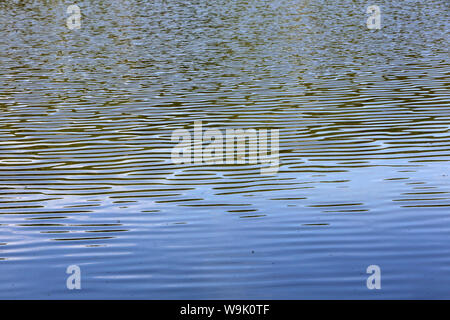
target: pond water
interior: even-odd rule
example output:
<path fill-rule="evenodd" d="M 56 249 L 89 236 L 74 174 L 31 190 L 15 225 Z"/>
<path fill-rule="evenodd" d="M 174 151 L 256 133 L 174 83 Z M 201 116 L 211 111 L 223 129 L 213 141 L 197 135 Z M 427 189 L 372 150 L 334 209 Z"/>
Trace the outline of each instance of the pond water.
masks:
<path fill-rule="evenodd" d="M 66 25 L 68 1 L 0 1 L 0 298 L 90 299 L 94 298 L 177 299 L 450 298 L 450 132 L 449 53 L 450 5 L 447 0 L 403 1 L 249 0 L 76 1 L 81 11 L 81 28 L 70 30 Z M 202 121 L 203 127 L 224 130 L 231 128 L 279 129 L 279 171 L 273 175 L 261 175 L 261 164 L 175 164 L 171 161 L 172 133 L 177 129 L 192 129 L 194 121 Z M 381 30 L 368 30 L 366 7 L 375 4 L 381 8 Z M 68 290 L 66 268 L 75 264 L 81 269 L 81 290 Z M 366 268 L 375 264 L 381 269 L 381 290 L 368 290 Z"/>

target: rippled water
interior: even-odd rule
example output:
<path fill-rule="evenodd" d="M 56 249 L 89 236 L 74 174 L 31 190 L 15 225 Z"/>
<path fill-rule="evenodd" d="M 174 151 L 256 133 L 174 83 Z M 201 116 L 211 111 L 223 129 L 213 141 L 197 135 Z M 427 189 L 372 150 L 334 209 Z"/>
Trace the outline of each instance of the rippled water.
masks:
<path fill-rule="evenodd" d="M 0 1 L 0 298 L 291 298 L 450 298 L 450 141 L 449 50 L 450 5 L 447 0 L 405 1 L 248 0 L 190 1 L 173 0 L 77 1 L 82 13 L 81 30 L 69 30 L 66 25 L 68 1 L 13 1 Z M 172 131 L 191 127 L 197 119 L 207 128 L 278 128 L 280 132 L 280 168 L 276 176 L 260 175 L 260 165 L 173 165 L 170 155 Z M 366 8 L 375 3 L 381 7 L 382 30 L 368 30 Z M 368 265 L 380 265 L 382 290 L 368 290 L 366 284 Z M 80 265 L 82 290 L 66 289 L 67 266 Z"/>

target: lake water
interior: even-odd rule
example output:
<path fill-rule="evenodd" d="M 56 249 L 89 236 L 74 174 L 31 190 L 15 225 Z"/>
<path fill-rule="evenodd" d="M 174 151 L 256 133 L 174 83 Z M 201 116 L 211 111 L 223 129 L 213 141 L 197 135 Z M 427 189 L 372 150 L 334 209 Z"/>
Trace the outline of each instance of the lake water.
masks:
<path fill-rule="evenodd" d="M 81 11 L 81 29 L 70 30 L 66 25 L 68 1 L 13 1 L 0 1 L 0 298 L 90 299 L 94 298 L 167 299 L 450 298 L 450 60 L 449 56 L 450 4 L 448 0 L 404 1 L 248 0 L 75 1 Z M 171 162 L 172 134 L 176 129 L 191 129 L 195 121 L 202 121 L 203 127 L 224 130 L 231 128 L 279 129 L 280 163 L 277 175 L 260 175 L 260 164 L 198 165 Z M 81 290 L 66 289 L 66 268 L 77 264 L 81 270 Z M 368 30 L 366 7 L 375 4 L 381 8 L 381 30 Z M 381 269 L 381 289 L 368 290 L 366 268 L 375 264 Z"/>

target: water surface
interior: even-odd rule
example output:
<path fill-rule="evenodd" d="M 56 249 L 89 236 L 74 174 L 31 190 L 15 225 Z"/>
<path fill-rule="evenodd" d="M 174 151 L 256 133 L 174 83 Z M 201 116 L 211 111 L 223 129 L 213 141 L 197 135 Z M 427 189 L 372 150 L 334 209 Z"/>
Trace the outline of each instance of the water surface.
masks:
<path fill-rule="evenodd" d="M 81 30 L 69 30 L 66 25 L 68 1 L 16 1 L 4 0 L 0 4 L 0 298 L 101 298 L 190 299 L 419 298 L 450 298 L 450 161 L 449 28 L 450 5 L 447 0 L 414 1 L 380 0 L 382 29 L 367 30 L 365 9 L 374 3 L 362 1 L 291 0 L 145 1 L 77 1 L 82 13 Z M 280 169 L 275 176 L 260 175 L 260 165 L 173 165 L 170 155 L 172 131 L 191 127 L 197 119 L 207 128 L 276 128 L 280 130 Z M 82 270 L 82 290 L 66 289 L 66 267 L 75 264 Z M 382 268 L 382 290 L 368 290 L 366 268 L 374 264 Z"/>

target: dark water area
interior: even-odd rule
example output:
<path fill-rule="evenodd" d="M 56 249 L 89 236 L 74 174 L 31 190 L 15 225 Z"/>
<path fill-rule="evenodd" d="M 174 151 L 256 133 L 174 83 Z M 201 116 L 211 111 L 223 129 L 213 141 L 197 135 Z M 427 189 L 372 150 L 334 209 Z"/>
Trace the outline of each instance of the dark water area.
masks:
<path fill-rule="evenodd" d="M 69 30 L 66 25 L 68 1 L 0 1 L 0 3 L 0 298 L 88 299 L 99 298 L 152 299 L 310 299 L 450 298 L 450 58 L 449 54 L 450 4 L 447 0 L 414 1 L 236 0 L 76 1 L 82 13 L 81 29 Z M 202 121 L 204 128 L 279 128 L 280 164 L 276 175 L 260 175 L 260 164 L 205 165 L 199 164 L 175 164 L 171 161 L 172 131 L 192 128 L 194 121 Z M 81 267 L 81 290 L 66 289 L 66 269 L 70 264 Z M 381 7 L 381 30 L 368 30 L 366 8 L 374 3 Z M 369 290 L 366 285 L 368 265 L 378 265 L 381 270 L 381 290 Z"/>

